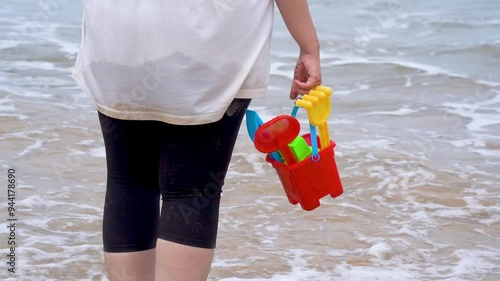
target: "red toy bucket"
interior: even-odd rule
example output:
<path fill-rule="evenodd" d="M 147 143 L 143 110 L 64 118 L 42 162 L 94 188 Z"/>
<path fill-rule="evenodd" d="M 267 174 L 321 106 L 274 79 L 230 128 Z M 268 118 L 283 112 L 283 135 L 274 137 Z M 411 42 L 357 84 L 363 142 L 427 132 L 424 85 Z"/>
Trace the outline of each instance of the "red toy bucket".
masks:
<path fill-rule="evenodd" d="M 315 162 L 312 157 L 291 165 L 286 165 L 273 159 L 267 154 L 266 161 L 272 164 L 277 173 L 288 198 L 289 202 L 295 205 L 299 203 L 304 210 L 310 211 L 320 206 L 320 199 L 329 194 L 335 198 L 343 193 L 342 185 L 334 157 L 334 150 L 335 144 L 332 140 L 329 146 L 319 151 L 319 160 Z M 311 146 L 311 141 L 310 133 L 303 136 L 306 141 Z"/>

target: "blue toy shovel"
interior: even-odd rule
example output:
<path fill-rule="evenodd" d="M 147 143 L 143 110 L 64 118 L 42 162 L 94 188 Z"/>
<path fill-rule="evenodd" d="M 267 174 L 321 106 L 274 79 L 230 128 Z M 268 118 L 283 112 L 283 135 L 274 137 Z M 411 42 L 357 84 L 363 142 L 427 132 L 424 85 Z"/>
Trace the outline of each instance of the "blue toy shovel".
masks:
<path fill-rule="evenodd" d="M 254 141 L 255 135 L 256 132 L 259 127 L 264 124 L 264 123 L 258 114 L 258 113 L 252 110 L 247 109 L 246 112 L 246 124 L 248 133 L 252 141 Z M 283 163 L 283 160 L 278 151 L 277 151 L 270 153 L 271 158 L 282 163 Z"/>
<path fill-rule="evenodd" d="M 260 127 L 264 123 L 260 117 L 255 111 L 247 109 L 246 112 L 246 124 L 248 133 L 252 141 L 254 141 L 256 130 L 257 132 L 258 127 Z"/>

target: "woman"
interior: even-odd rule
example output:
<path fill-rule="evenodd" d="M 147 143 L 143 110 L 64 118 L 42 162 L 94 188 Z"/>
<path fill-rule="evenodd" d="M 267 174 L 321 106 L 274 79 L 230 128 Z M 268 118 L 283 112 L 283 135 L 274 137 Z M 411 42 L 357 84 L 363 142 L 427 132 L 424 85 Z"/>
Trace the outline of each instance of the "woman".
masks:
<path fill-rule="evenodd" d="M 268 82 L 274 0 L 189 0 L 183 1 L 163 0 L 153 1 L 83 0 L 84 8 L 81 49 L 75 66 L 74 78 L 83 90 L 93 101 L 98 112 L 106 148 L 107 183 L 103 222 L 103 238 L 107 273 L 110 280 L 206 280 L 212 263 L 217 234 L 220 194 L 243 115 L 251 100 L 265 95 Z M 276 0 L 276 4 L 290 33 L 299 46 L 300 51 L 290 92 L 291 100 L 305 93 L 321 83 L 318 40 L 306 0 Z"/>

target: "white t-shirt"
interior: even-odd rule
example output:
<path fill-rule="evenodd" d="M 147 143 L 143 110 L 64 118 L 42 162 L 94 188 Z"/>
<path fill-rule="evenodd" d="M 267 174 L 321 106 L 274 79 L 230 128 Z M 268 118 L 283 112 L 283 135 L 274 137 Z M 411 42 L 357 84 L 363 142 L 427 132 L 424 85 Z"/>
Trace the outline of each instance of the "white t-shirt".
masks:
<path fill-rule="evenodd" d="M 83 0 L 84 7 L 81 46 L 75 65 L 73 77 L 86 94 L 91 97 L 97 109 L 104 114 L 118 119 L 135 120 L 156 120 L 174 124 L 186 125 L 210 123 L 220 119 L 234 98 L 256 98 L 266 95 L 269 73 L 270 54 L 274 1 L 270 0 L 158 0 L 152 1 L 130 0 Z"/>

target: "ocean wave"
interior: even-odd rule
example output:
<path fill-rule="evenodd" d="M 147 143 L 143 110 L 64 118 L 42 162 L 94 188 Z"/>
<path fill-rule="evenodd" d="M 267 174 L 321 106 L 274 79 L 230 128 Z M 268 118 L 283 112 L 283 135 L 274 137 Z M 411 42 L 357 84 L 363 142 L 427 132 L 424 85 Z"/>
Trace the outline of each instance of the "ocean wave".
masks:
<path fill-rule="evenodd" d="M 424 21 L 425 24 L 431 27 L 442 29 L 450 28 L 457 29 L 462 29 L 482 27 L 500 27 L 500 20 L 493 18 L 482 20 L 452 20 L 446 19 L 434 20 L 430 20 Z"/>
<path fill-rule="evenodd" d="M 355 64 L 359 64 L 390 65 L 406 68 L 410 70 L 415 70 L 419 71 L 428 75 L 446 75 L 450 77 L 464 78 L 468 78 L 467 74 L 458 73 L 445 69 L 441 67 L 417 62 L 400 60 L 393 59 L 389 58 L 377 57 L 341 57 L 335 56 L 338 60 L 330 60 L 323 64 L 325 67 L 332 66 L 338 66 Z"/>
<path fill-rule="evenodd" d="M 498 109 L 497 105 L 500 104 L 500 93 L 496 93 L 492 98 L 486 100 L 478 101 L 474 101 L 474 103 L 460 103 L 446 102 L 442 104 L 444 111 L 453 114 L 466 118 L 470 120 L 466 126 L 469 131 L 487 131 L 489 126 L 500 125 L 500 109 Z"/>
<path fill-rule="evenodd" d="M 415 109 L 411 109 L 407 107 L 402 107 L 394 111 L 374 111 L 367 113 L 361 114 L 362 116 L 371 115 L 399 115 L 397 116 L 408 115 L 413 114 L 418 112 L 421 110 Z"/>
<path fill-rule="evenodd" d="M 478 43 L 480 44 L 465 46 L 450 46 L 445 49 L 434 51 L 434 54 L 478 54 L 490 57 L 491 59 L 496 58 L 500 58 L 500 45 L 491 44 L 487 43 Z"/>

